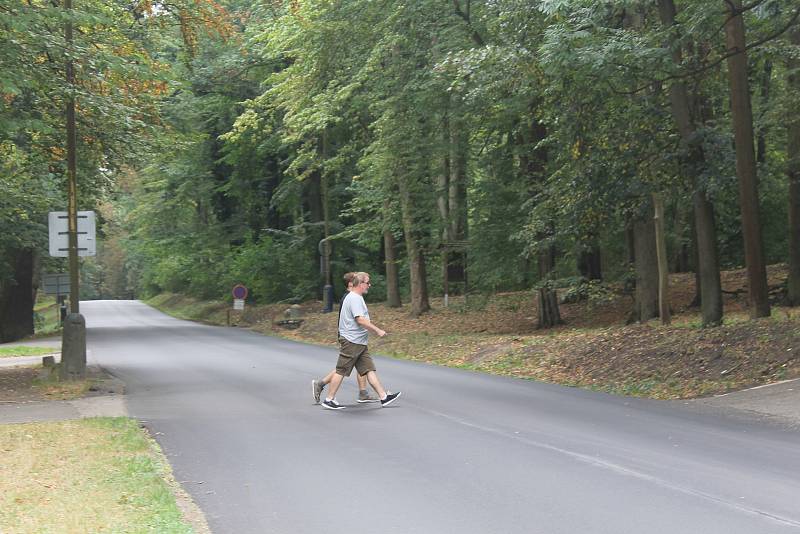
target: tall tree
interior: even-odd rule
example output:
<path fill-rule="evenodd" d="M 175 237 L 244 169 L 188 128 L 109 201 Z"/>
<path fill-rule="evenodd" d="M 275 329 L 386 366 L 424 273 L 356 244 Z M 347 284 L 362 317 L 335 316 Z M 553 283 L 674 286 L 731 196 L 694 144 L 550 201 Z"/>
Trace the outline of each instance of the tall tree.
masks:
<path fill-rule="evenodd" d="M 788 117 L 787 130 L 787 176 L 789 184 L 789 251 L 788 301 L 790 305 L 795 306 L 800 305 L 800 115 L 795 114 Z M 795 25 L 790 34 L 790 42 L 795 48 L 795 52 L 788 63 L 788 86 L 792 93 L 792 102 L 800 102 L 800 25 Z M 796 105 L 789 109 L 797 109 Z"/>
<path fill-rule="evenodd" d="M 723 316 L 722 297 L 713 206 L 697 176 L 706 171 L 707 166 L 693 111 L 698 106 L 692 106 L 685 80 L 679 77 L 670 84 L 670 102 L 673 118 L 680 134 L 685 155 L 683 168 L 690 176 L 694 217 L 694 229 L 696 236 L 698 261 L 696 265 L 703 325 L 708 326 L 720 324 Z M 671 57 L 676 67 L 683 63 L 680 35 L 676 33 L 675 24 L 676 10 L 673 0 L 659 0 L 659 7 L 662 23 L 670 29 L 671 40 L 667 45 L 671 50 Z"/>
<path fill-rule="evenodd" d="M 770 308 L 759 209 L 758 181 L 754 148 L 753 121 L 748 75 L 745 29 L 741 0 L 725 0 L 726 12 L 725 29 L 727 50 L 730 55 L 727 60 L 736 155 L 736 167 L 739 184 L 739 194 L 748 284 L 749 304 L 751 318 L 770 316 Z"/>
<path fill-rule="evenodd" d="M 3 73 L 0 77 L 0 125 L 0 144 L 14 149 L 0 154 L 5 163 L 11 163 L 17 176 L 35 177 L 43 192 L 38 197 L 48 201 L 31 204 L 44 211 L 31 213 L 30 219 L 16 218 L 2 233 L 28 233 L 26 226 L 40 227 L 47 211 L 65 208 L 64 193 L 50 196 L 50 190 L 66 191 L 65 168 L 64 110 L 68 101 L 74 99 L 80 103 L 75 115 L 82 133 L 74 138 L 76 159 L 75 172 L 81 176 L 77 194 L 83 201 L 79 209 L 91 209 L 95 201 L 109 190 L 109 175 L 135 159 L 135 153 L 145 145 L 149 128 L 157 114 L 156 103 L 165 92 L 165 67 L 154 60 L 150 52 L 158 17 L 137 18 L 135 7 L 118 2 L 102 3 L 90 0 L 66 14 L 46 3 L 9 1 L 0 10 L 0 63 Z M 13 281 L 0 277 L 0 284 L 12 283 L 19 287 L 35 287 L 35 270 L 18 271 L 19 266 L 28 265 L 30 256 L 46 248 L 46 233 L 37 233 L 36 237 L 2 251 L 0 264 L 7 258 L 17 271 Z M 5 301 L 11 293 L 5 292 L 0 297 L 0 308 L 14 310 L 14 317 L 27 318 L 33 315 L 32 298 Z M 64 19 L 76 27 L 73 46 L 67 47 L 61 30 Z M 63 73 L 66 62 L 75 65 L 75 78 L 68 82 Z M 48 258 L 44 265 L 56 266 Z M 6 154 L 16 155 L 7 161 Z M 16 207 L 23 212 L 29 208 Z"/>
<path fill-rule="evenodd" d="M 659 316 L 659 291 L 658 272 L 659 274 L 655 229 L 653 222 L 653 208 L 650 202 L 645 204 L 646 214 L 640 216 L 634 220 L 633 227 L 634 236 L 636 285 L 634 318 L 642 323 Z"/>

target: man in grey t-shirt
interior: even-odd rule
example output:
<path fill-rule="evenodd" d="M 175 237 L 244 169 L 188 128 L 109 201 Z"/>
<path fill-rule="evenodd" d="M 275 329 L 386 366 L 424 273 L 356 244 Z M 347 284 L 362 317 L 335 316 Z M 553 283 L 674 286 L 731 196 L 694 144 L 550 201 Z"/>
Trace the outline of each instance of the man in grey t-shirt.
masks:
<path fill-rule="evenodd" d="M 378 402 L 380 400 L 377 396 L 370 394 L 367 390 L 367 381 L 366 376 L 362 376 L 356 373 L 356 377 L 359 390 L 357 398 L 358 403 Z M 328 375 L 318 380 L 312 380 L 312 394 L 316 404 L 321 404 L 321 395 L 324 389 L 330 382 L 335 373 L 335 369 L 330 371 Z M 346 287 L 346 291 L 340 300 L 339 305 L 339 314 L 337 320 L 337 339 L 341 337 L 338 333 L 339 328 L 338 323 L 341 317 L 342 305 L 344 300 L 353 287 L 353 278 L 356 273 L 352 272 L 348 272 L 343 275 Z"/>
<path fill-rule="evenodd" d="M 335 396 L 344 377 L 349 376 L 355 366 L 360 376 L 365 376 L 380 398 L 382 406 L 387 406 L 400 396 L 401 392 L 389 393 L 383 387 L 378 378 L 373 361 L 369 353 L 367 343 L 370 330 L 380 337 L 387 335 L 385 331 L 371 323 L 363 295 L 367 293 L 371 284 L 369 273 L 359 272 L 353 276 L 353 288 L 343 301 L 339 321 L 339 330 L 340 352 L 335 371 L 330 380 L 330 386 L 327 397 L 321 403 L 324 408 L 336 410 L 345 408 L 336 401 Z"/>

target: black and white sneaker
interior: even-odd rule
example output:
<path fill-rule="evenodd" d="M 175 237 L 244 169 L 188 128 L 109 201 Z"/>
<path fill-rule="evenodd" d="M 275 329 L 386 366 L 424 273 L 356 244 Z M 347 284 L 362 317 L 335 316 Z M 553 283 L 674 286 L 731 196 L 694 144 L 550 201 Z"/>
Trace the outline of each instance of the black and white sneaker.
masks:
<path fill-rule="evenodd" d="M 381 404 L 382 408 L 387 406 L 393 402 L 398 398 L 401 396 L 401 392 L 391 393 L 387 392 L 387 397 L 381 400 Z"/>
<path fill-rule="evenodd" d="M 325 399 L 325 400 L 321 402 L 321 404 L 324 408 L 334 410 L 338 410 L 345 409 L 345 406 L 340 405 L 335 399 L 330 399 L 332 400 Z"/>

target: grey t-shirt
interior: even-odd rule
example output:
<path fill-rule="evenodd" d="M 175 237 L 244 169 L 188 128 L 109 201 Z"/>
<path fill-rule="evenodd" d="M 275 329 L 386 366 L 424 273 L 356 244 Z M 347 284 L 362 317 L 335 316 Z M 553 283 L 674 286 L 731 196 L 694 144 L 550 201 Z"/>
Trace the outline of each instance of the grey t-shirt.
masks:
<path fill-rule="evenodd" d="M 364 345 L 368 345 L 368 331 L 356 322 L 356 317 L 360 316 L 369 320 L 369 314 L 363 297 L 353 292 L 349 292 L 345 297 L 342 304 L 338 327 L 339 331 L 339 335 L 353 343 Z"/>

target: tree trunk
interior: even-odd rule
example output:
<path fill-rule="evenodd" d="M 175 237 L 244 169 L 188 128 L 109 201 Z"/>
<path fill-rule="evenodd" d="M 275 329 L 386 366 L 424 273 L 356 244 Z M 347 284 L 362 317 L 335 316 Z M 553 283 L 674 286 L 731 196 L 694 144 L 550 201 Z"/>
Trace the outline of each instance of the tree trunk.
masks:
<path fill-rule="evenodd" d="M 627 257 L 627 262 L 630 267 L 635 266 L 636 253 L 635 240 L 634 221 L 631 219 L 627 219 L 625 227 L 625 237 Z"/>
<path fill-rule="evenodd" d="M 690 256 L 691 252 L 691 238 L 686 239 L 687 229 L 690 235 L 693 230 L 692 224 L 693 216 L 690 207 L 681 204 L 676 207 L 675 212 L 676 216 L 674 221 L 678 238 L 678 242 L 673 253 L 672 260 L 670 263 L 670 271 L 676 273 L 687 273 L 692 271 Z"/>
<path fill-rule="evenodd" d="M 460 102 L 456 102 L 450 107 L 453 111 L 449 122 L 450 142 L 449 168 L 450 172 L 448 187 L 448 210 L 450 226 L 450 238 L 454 240 L 463 241 L 467 239 L 467 170 L 466 166 L 467 144 L 467 136 L 464 130 L 464 124 L 461 115 Z"/>
<path fill-rule="evenodd" d="M 601 251 L 595 241 L 590 244 L 581 244 L 577 260 L 577 267 L 580 274 L 588 280 L 602 280 Z"/>
<path fill-rule="evenodd" d="M 310 174 L 308 178 L 304 183 L 305 205 L 307 209 L 308 220 L 303 220 L 304 213 L 301 212 L 300 224 L 310 222 L 316 224 L 308 227 L 308 237 L 312 244 L 308 245 L 314 247 L 316 254 L 316 264 L 320 266 L 320 272 L 318 280 L 319 285 L 318 294 L 320 299 L 324 299 L 323 286 L 327 283 L 325 270 L 326 266 L 325 264 L 326 248 L 319 246 L 320 241 L 325 237 L 322 189 L 322 178 L 319 172 L 315 171 Z"/>
<path fill-rule="evenodd" d="M 384 201 L 384 225 L 383 234 L 385 253 L 386 286 L 387 288 L 387 306 L 391 308 L 401 307 L 401 302 L 399 288 L 399 278 L 398 274 L 396 244 L 394 236 L 391 230 L 390 219 L 390 207 L 388 201 Z"/>
<path fill-rule="evenodd" d="M 673 255 L 672 272 L 679 273 L 687 273 L 692 271 L 690 261 L 691 246 L 683 237 Z M 685 232 L 685 227 L 681 232 Z"/>
<path fill-rule="evenodd" d="M 417 237 L 413 203 L 410 188 L 402 176 L 399 181 L 403 227 L 410 272 L 411 298 L 411 316 L 416 317 L 430 310 L 427 286 L 425 259 Z"/>
<path fill-rule="evenodd" d="M 541 284 L 537 291 L 538 315 L 538 328 L 550 328 L 559 324 L 563 324 L 560 314 L 556 290 L 552 288 L 548 279 L 556 264 L 556 249 L 555 245 L 551 243 L 538 254 L 537 263 L 539 279 Z M 546 239 L 549 236 L 541 236 Z M 552 226 L 549 233 L 552 233 Z"/>
<path fill-rule="evenodd" d="M 322 268 L 323 284 L 333 286 L 333 281 L 331 269 L 332 245 L 328 239 L 331 235 L 330 204 L 330 200 L 329 195 L 331 187 L 328 174 L 321 170 L 319 182 L 320 192 L 320 198 L 323 226 L 323 239 L 325 239 L 324 245 L 322 251 Z M 327 160 L 328 154 L 328 135 L 327 130 L 323 130 L 321 142 L 321 157 L 323 161 Z"/>
<path fill-rule="evenodd" d="M 697 176 L 705 169 L 706 163 L 704 153 L 696 137 L 696 126 L 692 116 L 692 108 L 685 83 L 681 80 L 670 85 L 670 97 L 672 113 L 688 155 L 683 166 L 690 175 L 693 194 L 694 228 L 697 247 L 696 292 L 699 296 L 704 327 L 721 324 L 723 314 L 721 286 L 713 206 L 700 186 Z M 669 27 L 674 27 L 676 10 L 672 0 L 659 0 L 659 6 L 662 23 Z M 672 54 L 673 60 L 678 65 L 682 63 L 682 55 L 680 49 L 674 49 Z"/>
<path fill-rule="evenodd" d="M 33 251 L 29 249 L 12 250 L 10 255 L 13 272 L 13 279 L 0 284 L 0 342 L 4 343 L 17 340 L 34 334 L 33 312 L 34 306 L 33 293 L 33 279 L 34 257 Z"/>
<path fill-rule="evenodd" d="M 450 151 L 448 150 L 442 153 L 442 166 L 440 172 L 437 177 L 437 192 L 436 200 L 442 227 L 441 238 L 443 242 L 448 242 L 452 240 L 450 219 L 449 202 L 450 180 L 451 172 Z M 441 135 L 441 141 L 443 146 L 448 146 L 450 134 L 449 130 L 450 126 L 449 116 L 446 115 L 444 119 L 444 126 Z"/>
<path fill-rule="evenodd" d="M 700 264 L 699 255 L 699 248 L 697 236 L 697 232 L 696 217 L 692 219 L 691 229 L 692 249 L 693 266 L 695 277 L 695 294 L 691 303 L 690 302 L 690 307 L 700 307 L 702 299 L 701 296 L 701 281 L 699 265 Z"/>
<path fill-rule="evenodd" d="M 702 319 L 703 326 L 715 326 L 722 323 L 723 309 L 721 283 L 716 235 L 715 215 L 713 206 L 703 191 L 696 191 L 693 195 L 693 203 L 695 215 L 695 226 L 697 246 L 697 268 Z"/>
<path fill-rule="evenodd" d="M 468 139 L 465 131 L 460 97 L 454 94 L 450 96 L 448 111 L 443 132 L 446 149 L 442 171 L 437 180 L 437 203 L 442 223 L 442 241 L 445 245 L 442 254 L 443 289 L 446 297 L 451 291 L 450 269 L 456 269 L 459 273 L 458 281 L 463 281 L 466 291 L 466 260 L 467 248 L 461 247 L 455 249 L 451 246 L 455 242 L 467 242 L 467 173 L 466 166 L 468 146 Z M 452 252 L 458 250 L 457 255 Z"/>
<path fill-rule="evenodd" d="M 662 325 L 669 325 L 671 321 L 669 293 L 669 276 L 665 233 L 664 226 L 664 209 L 663 200 L 660 195 L 653 193 L 654 209 L 654 223 L 658 268 L 658 275 L 659 313 Z"/>
<path fill-rule="evenodd" d="M 739 195 L 746 264 L 748 280 L 750 315 L 753 318 L 770 316 L 770 309 L 759 212 L 758 187 L 754 146 L 753 123 L 748 76 L 748 71 L 744 22 L 741 13 L 742 0 L 725 0 L 727 19 L 725 24 L 726 36 L 726 45 L 729 53 L 734 53 L 727 60 L 729 75 L 736 158 L 736 167 L 739 184 Z"/>
<path fill-rule="evenodd" d="M 548 158 L 547 151 L 538 144 L 547 137 L 547 130 L 544 124 L 534 118 L 527 129 L 523 128 L 520 140 L 523 149 L 519 157 L 520 171 L 523 179 L 527 179 L 531 195 L 538 194 L 542 182 L 545 178 L 545 170 Z M 545 282 L 555 266 L 557 257 L 556 245 L 550 244 L 539 253 L 537 260 L 539 279 L 542 284 L 538 291 L 538 309 L 539 313 L 538 324 L 540 328 L 547 328 L 563 322 L 560 316 L 556 291 Z M 548 235 L 540 235 L 536 237 L 540 240 L 549 239 L 554 232 L 552 220 L 548 225 Z M 533 102 L 530 107 L 532 112 L 536 109 Z"/>
<path fill-rule="evenodd" d="M 556 291 L 546 286 L 538 288 L 537 295 L 537 300 L 539 312 L 538 317 L 538 328 L 550 328 L 563 322 L 560 315 Z"/>
<path fill-rule="evenodd" d="M 647 217 L 634 220 L 634 239 L 636 283 L 636 298 L 634 318 L 642 323 L 658 316 L 658 263 L 656 250 L 655 231 L 652 217 Z"/>
<path fill-rule="evenodd" d="M 800 117 L 795 113 L 790 116 L 787 130 L 787 176 L 789 184 L 789 259 L 788 293 L 787 298 L 789 305 L 794 306 L 800 305 Z M 789 65 L 790 76 L 788 82 L 789 87 L 796 95 L 800 95 L 800 60 L 795 56 L 790 60 Z M 795 26 L 790 35 L 791 43 L 800 48 L 800 27 Z"/>
<path fill-rule="evenodd" d="M 761 117 L 765 115 L 765 110 L 769 104 L 772 73 L 772 59 L 766 58 L 764 62 L 764 68 L 761 79 L 761 88 L 760 103 L 762 111 Z M 766 159 L 766 137 L 768 130 L 767 124 L 761 123 L 757 137 L 757 144 L 756 159 L 757 163 L 765 163 Z"/>
<path fill-rule="evenodd" d="M 546 279 L 550 273 L 555 268 L 556 260 L 556 248 L 554 244 L 549 244 L 538 256 L 538 271 L 540 280 Z"/>

